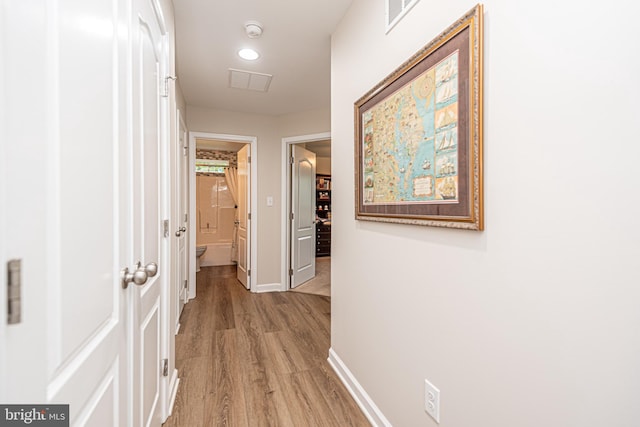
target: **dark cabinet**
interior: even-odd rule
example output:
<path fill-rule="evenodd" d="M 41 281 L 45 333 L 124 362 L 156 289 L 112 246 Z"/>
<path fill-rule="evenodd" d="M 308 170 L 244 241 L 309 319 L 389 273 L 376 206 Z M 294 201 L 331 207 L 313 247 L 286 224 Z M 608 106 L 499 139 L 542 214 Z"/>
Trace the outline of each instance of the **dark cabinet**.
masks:
<path fill-rule="evenodd" d="M 317 219 L 316 228 L 316 256 L 330 256 L 331 240 L 331 177 L 327 175 L 316 175 L 316 215 Z"/>

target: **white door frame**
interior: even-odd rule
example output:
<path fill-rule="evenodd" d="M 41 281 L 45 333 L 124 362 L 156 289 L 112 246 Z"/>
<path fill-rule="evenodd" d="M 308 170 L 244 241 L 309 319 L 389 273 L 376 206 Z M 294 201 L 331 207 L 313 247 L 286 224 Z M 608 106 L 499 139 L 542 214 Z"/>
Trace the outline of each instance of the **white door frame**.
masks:
<path fill-rule="evenodd" d="M 7 225 L 6 220 L 6 208 L 1 208 L 0 213 L 0 319 L 0 376 L 3 380 L 0 386 L 0 402 L 7 402 L 6 377 L 6 363 L 7 357 L 5 345 L 6 337 L 7 299 L 6 285 L 7 287 L 7 277 L 5 263 L 7 259 L 6 246 L 6 234 L 5 230 Z M 9 135 L 6 129 L 6 120 L 5 111 L 7 107 L 5 92 L 4 88 L 5 84 L 5 76 L 4 65 L 0 66 L 0 205 L 6 207 L 8 201 L 5 188 L 8 178 L 6 170 L 5 150 Z M 7 58 L 5 54 L 5 43 L 0 43 L 0 64 L 6 64 Z M 5 16 L 4 8 L 0 7 L 0 22 L 4 22 Z M 4 40 L 5 34 L 4 29 L 0 31 L 0 36 Z"/>
<path fill-rule="evenodd" d="M 183 117 L 183 113 L 180 109 L 176 109 L 176 141 L 173 142 L 177 144 L 180 140 L 180 133 L 183 132 L 183 139 L 185 144 L 187 144 L 187 151 L 186 170 L 182 167 L 183 157 L 177 160 L 181 166 L 176 165 L 176 174 L 180 170 L 186 181 L 186 186 L 188 191 L 190 185 L 189 172 L 189 155 L 188 151 L 189 147 L 188 130 L 186 123 Z M 183 194 L 184 188 L 180 187 L 180 200 L 175 201 L 181 206 L 182 198 L 187 197 L 186 210 L 187 220 L 186 222 L 182 216 L 185 212 L 179 212 L 176 226 L 179 227 L 185 223 L 190 224 L 192 220 L 192 212 L 190 211 L 188 202 L 189 194 Z M 185 266 L 186 280 L 189 281 L 189 269 L 190 239 L 190 234 L 185 231 L 184 238 L 184 243 L 187 261 Z M 177 334 L 180 326 L 179 319 L 181 312 L 176 312 L 176 329 L 175 333 Z M 185 305 L 188 301 L 188 292 L 186 292 L 184 298 L 179 304 Z M 176 176 L 177 181 L 176 185 L 181 186 L 183 178 Z M 182 299 L 182 292 L 179 292 L 178 299 Z"/>
<path fill-rule="evenodd" d="M 222 140 L 230 142 L 249 144 L 251 158 L 250 169 L 251 173 L 250 182 L 250 211 L 251 215 L 249 245 L 250 243 L 250 261 L 249 265 L 251 274 L 248 279 L 249 287 L 252 292 L 256 292 L 257 288 L 257 221 L 258 217 L 257 180 L 257 137 L 251 136 L 213 133 L 205 132 L 189 131 L 189 208 L 190 216 L 196 215 L 196 176 L 195 171 L 196 149 L 196 138 L 207 139 Z M 189 250 L 189 262 L 188 269 L 189 273 L 188 294 L 189 299 L 196 298 L 196 270 L 195 272 L 196 257 L 195 250 Z M 190 245 L 196 245 L 196 221 L 189 221 L 189 227 L 188 234 Z"/>
<path fill-rule="evenodd" d="M 290 254 L 291 248 L 290 239 L 291 241 L 291 230 L 289 217 L 289 213 L 291 209 L 291 195 L 289 189 L 291 185 L 291 170 L 289 162 L 290 150 L 290 145 L 302 143 L 319 141 L 331 139 L 331 132 L 325 132 L 321 133 L 311 134 L 282 138 L 282 164 L 281 181 L 282 185 L 281 192 L 282 196 L 281 219 L 281 229 L 286 231 L 281 238 L 281 259 L 283 260 L 281 274 L 281 291 L 286 291 L 290 289 L 290 280 L 289 271 L 292 267 Z"/>

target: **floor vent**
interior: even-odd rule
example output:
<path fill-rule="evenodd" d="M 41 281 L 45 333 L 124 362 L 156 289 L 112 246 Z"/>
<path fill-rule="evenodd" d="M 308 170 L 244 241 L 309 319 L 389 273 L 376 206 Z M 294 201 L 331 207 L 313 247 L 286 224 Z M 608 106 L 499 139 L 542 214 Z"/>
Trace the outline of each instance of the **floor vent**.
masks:
<path fill-rule="evenodd" d="M 240 70 L 229 68 L 229 87 L 239 89 L 267 92 L 269 88 L 273 75 Z"/>

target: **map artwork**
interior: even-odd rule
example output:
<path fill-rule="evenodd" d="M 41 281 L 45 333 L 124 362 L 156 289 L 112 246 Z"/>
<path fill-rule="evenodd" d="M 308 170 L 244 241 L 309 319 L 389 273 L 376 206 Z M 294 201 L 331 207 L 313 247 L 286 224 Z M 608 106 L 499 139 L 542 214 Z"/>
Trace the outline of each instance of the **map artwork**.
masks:
<path fill-rule="evenodd" d="M 363 153 L 363 201 L 364 205 L 411 203 L 458 203 L 458 50 L 450 55 L 364 113 L 362 117 Z"/>

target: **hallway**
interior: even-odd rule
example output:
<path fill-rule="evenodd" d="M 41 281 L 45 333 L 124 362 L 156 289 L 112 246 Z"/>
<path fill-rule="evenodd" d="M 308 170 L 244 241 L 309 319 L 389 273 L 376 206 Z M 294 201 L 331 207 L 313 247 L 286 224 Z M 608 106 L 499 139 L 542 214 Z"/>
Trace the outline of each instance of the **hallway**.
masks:
<path fill-rule="evenodd" d="M 291 292 L 255 294 L 246 291 L 236 279 L 233 272 L 214 267 L 204 267 L 197 277 L 197 298 L 186 305 L 181 318 L 181 328 L 176 338 L 176 358 L 181 380 L 172 415 L 164 425 L 168 427 L 189 426 L 369 426 L 368 422 L 326 360 L 330 343 L 330 298 Z"/>

